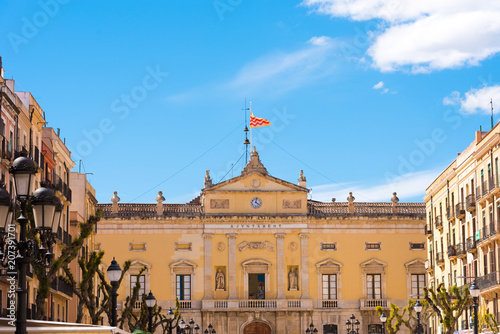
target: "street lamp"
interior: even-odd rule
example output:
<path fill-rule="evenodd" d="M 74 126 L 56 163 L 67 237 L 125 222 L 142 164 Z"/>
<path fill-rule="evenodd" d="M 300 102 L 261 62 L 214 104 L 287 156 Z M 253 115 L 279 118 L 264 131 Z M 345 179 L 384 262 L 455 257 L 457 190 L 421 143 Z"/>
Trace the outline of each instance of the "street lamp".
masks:
<path fill-rule="evenodd" d="M 347 334 L 357 334 L 359 333 L 359 329 L 360 323 L 353 314 L 352 314 L 349 321 L 348 319 L 346 322 L 346 326 Z"/>
<path fill-rule="evenodd" d="M 151 291 L 150 291 L 148 295 L 145 299 L 146 304 L 148 308 L 148 312 L 149 322 L 148 329 L 151 334 L 153 331 L 153 309 L 156 303 L 156 300 L 154 296 Z"/>
<path fill-rule="evenodd" d="M 170 308 L 166 315 L 167 322 L 168 328 L 167 327 L 168 334 L 172 334 L 173 326 L 172 327 L 173 322 L 176 317 L 174 311 L 173 313 L 172 308 Z"/>
<path fill-rule="evenodd" d="M 119 280 L 121 277 L 122 271 L 120 267 L 114 257 L 111 263 L 107 270 L 107 274 L 110 281 L 112 287 L 111 300 L 112 313 L 111 322 L 111 326 L 116 327 L 117 325 L 117 295 L 118 297 L 117 291 Z"/>
<path fill-rule="evenodd" d="M 305 333 L 318 333 L 318 331 L 315 327 L 313 323 L 312 323 L 308 326 L 310 327 L 306 329 Z"/>
<path fill-rule="evenodd" d="M 208 326 L 208 329 L 205 329 L 204 334 L 216 334 L 216 331 L 210 323 Z"/>
<path fill-rule="evenodd" d="M 480 292 L 480 290 L 477 285 L 475 281 L 473 281 L 469 290 L 471 295 L 473 299 L 474 316 L 474 334 L 478 334 L 478 299 Z"/>
<path fill-rule="evenodd" d="M 414 310 L 416 311 L 417 315 L 417 319 L 416 334 L 418 334 L 422 333 L 422 330 L 420 322 L 420 315 L 423 309 L 423 305 L 421 304 L 419 300 L 418 299 L 416 303 L 414 306 Z"/>
<path fill-rule="evenodd" d="M 387 315 L 386 317 L 383 311 L 382 314 L 380 316 L 380 320 L 382 323 L 382 334 L 385 334 L 385 326 L 387 319 Z"/>
<path fill-rule="evenodd" d="M 16 257 L 16 263 L 18 271 L 17 305 L 16 334 L 26 334 L 27 300 L 26 275 L 29 262 L 33 260 L 44 266 L 51 262 L 52 255 L 49 250 L 54 241 L 51 237 L 55 209 L 59 201 L 53 190 L 43 187 L 37 189 L 30 197 L 30 191 L 33 185 L 37 168 L 33 160 L 27 157 L 24 150 L 19 157 L 15 159 L 9 171 L 13 176 L 16 199 L 20 204 L 20 216 L 16 219 L 20 226 L 19 240 L 14 250 L 9 249 L 9 253 L 13 252 L 14 254 L 3 254 L 8 256 L 8 259 L 12 255 Z M 11 205 L 6 196 L 9 193 L 3 188 L 0 197 L 0 224 L 5 234 L 11 209 Z M 40 248 L 37 247 L 34 239 L 27 240 L 27 225 L 30 221 L 27 217 L 27 203 L 29 200 L 32 204 L 36 230 L 40 235 Z"/>

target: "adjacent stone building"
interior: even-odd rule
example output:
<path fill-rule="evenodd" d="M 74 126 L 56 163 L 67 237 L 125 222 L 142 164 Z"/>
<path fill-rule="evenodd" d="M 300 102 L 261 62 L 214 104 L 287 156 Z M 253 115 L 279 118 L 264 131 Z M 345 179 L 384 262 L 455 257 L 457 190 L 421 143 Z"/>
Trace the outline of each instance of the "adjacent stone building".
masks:
<path fill-rule="evenodd" d="M 350 194 L 347 202 L 318 202 L 309 200 L 305 177 L 301 171 L 297 185 L 269 175 L 254 148 L 250 161 L 239 176 L 214 185 L 208 171 L 200 197 L 187 204 L 166 204 L 161 192 L 156 198 L 157 204 L 120 204 L 117 192 L 111 199 L 112 204 L 97 204 L 103 215 L 98 224 L 95 247 L 106 251 L 104 262 L 109 265 L 114 256 L 120 264 L 132 259 L 132 266 L 119 289 L 119 306 L 123 303 L 137 280 L 141 282 L 143 294 L 151 290 L 165 311 L 174 306 L 176 296 L 180 301 L 181 314 L 186 322 L 192 318 L 204 331 L 211 323 L 218 333 L 303 333 L 312 321 L 320 333 L 340 333 L 345 331 L 345 323 L 353 313 L 361 323 L 360 333 L 381 333 L 381 323 L 375 309 L 378 305 L 387 310 L 391 302 L 403 306 L 410 296 L 421 296 L 426 274 L 424 264 L 426 259 L 425 208 L 423 203 L 399 203 L 395 193 L 389 203 L 360 203 Z M 144 264 L 148 269 L 140 278 L 136 275 Z"/>
<path fill-rule="evenodd" d="M 427 217 L 428 256 L 427 267 L 429 284 L 436 286 L 443 282 L 446 286 L 470 284 L 474 279 L 480 289 L 480 303 L 482 311 L 492 313 L 498 320 L 499 308 L 500 277 L 499 273 L 500 229 L 499 223 L 500 207 L 499 159 L 500 155 L 500 128 L 498 123 L 490 132 L 476 131 L 474 140 L 427 188 L 425 197 Z M 470 321 L 471 311 L 467 310 L 462 316 L 458 330 L 472 329 Z M 431 325 L 435 333 L 443 332 L 437 319 L 432 319 Z"/>

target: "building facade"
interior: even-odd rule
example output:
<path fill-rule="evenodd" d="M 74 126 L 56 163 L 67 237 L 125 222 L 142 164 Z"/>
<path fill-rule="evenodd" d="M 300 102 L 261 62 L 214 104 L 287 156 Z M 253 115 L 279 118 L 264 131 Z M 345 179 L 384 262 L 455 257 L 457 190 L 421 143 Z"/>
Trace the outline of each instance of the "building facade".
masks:
<path fill-rule="evenodd" d="M 75 165 L 71 158 L 71 153 L 65 145 L 65 140 L 60 137 L 60 131 L 46 126 L 45 114 L 41 107 L 31 93 L 15 90 L 15 81 L 3 77 L 4 71 L 0 56 L 0 136 L 1 144 L 0 177 L 10 194 L 14 197 L 13 177 L 9 172 L 9 168 L 23 150 L 35 163 L 37 171 L 32 191 L 41 186 L 42 182 L 48 187 L 52 188 L 63 204 L 64 208 L 59 229 L 53 251 L 56 256 L 60 254 L 63 248 L 70 244 L 72 239 L 72 233 L 78 233 L 78 231 L 71 232 L 70 217 L 70 207 L 72 203 L 72 194 L 70 184 L 70 171 Z M 71 287 L 62 280 L 57 279 L 52 282 L 47 305 L 47 320 L 62 321 L 75 321 L 75 317 L 70 316 L 76 312 L 76 302 L 73 297 Z M 33 318 L 36 312 L 35 300 L 38 287 L 37 279 L 30 270 L 27 280 L 28 310 L 28 318 Z M 5 276 L 0 276 L 0 309 L 3 315 L 7 314 L 7 308 L 8 304 L 7 293 L 9 286 Z M 69 306 L 74 301 L 74 307 Z"/>
<path fill-rule="evenodd" d="M 427 268 L 429 284 L 436 286 L 442 282 L 448 287 L 452 285 L 462 286 L 475 280 L 481 292 L 480 297 L 481 312 L 493 313 L 498 320 L 499 309 L 498 296 L 500 290 L 499 263 L 500 231 L 498 221 L 500 214 L 500 187 L 499 183 L 500 129 L 498 125 L 488 132 L 476 131 L 474 140 L 433 182 L 427 189 L 425 199 L 426 204 L 428 248 Z M 472 328 L 470 322 L 471 311 L 467 310 L 462 317 L 457 330 Z M 435 332 L 442 332 L 437 319 L 432 319 L 432 326 Z"/>
<path fill-rule="evenodd" d="M 411 296 L 421 296 L 426 282 L 425 208 L 423 203 L 399 203 L 395 193 L 391 201 L 386 203 L 360 203 L 350 194 L 347 202 L 316 202 L 307 199 L 306 179 L 301 173 L 297 185 L 269 175 L 254 148 L 249 163 L 238 177 L 213 185 L 208 170 L 200 197 L 187 204 L 166 204 L 160 191 L 155 204 L 120 204 L 117 192 L 111 199 L 112 204 L 98 204 L 96 208 L 102 211 L 95 238 L 95 248 L 105 250 L 104 262 L 109 265 L 114 256 L 120 265 L 131 259 L 132 265 L 118 291 L 120 308 L 137 280 L 141 281 L 141 293 L 152 291 L 165 313 L 179 298 L 181 315 L 186 322 L 192 318 L 204 331 L 211 323 L 218 333 L 304 333 L 311 321 L 321 334 L 345 332 L 345 323 L 353 313 L 360 322 L 360 333 L 382 333 L 382 326 L 375 309 L 378 305 L 388 310 L 391 302 L 403 307 Z M 139 278 L 138 271 L 144 265 L 149 269 Z"/>

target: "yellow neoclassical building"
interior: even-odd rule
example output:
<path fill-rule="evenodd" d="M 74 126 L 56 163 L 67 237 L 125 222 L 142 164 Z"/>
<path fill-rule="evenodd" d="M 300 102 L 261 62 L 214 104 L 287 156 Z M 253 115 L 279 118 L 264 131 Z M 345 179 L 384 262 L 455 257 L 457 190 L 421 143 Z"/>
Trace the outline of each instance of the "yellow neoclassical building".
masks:
<path fill-rule="evenodd" d="M 320 334 L 345 333 L 345 323 L 353 313 L 360 322 L 360 333 L 381 333 L 381 323 L 375 309 L 378 305 L 388 309 L 391 302 L 402 306 L 410 296 L 421 295 L 421 289 L 425 284 L 425 208 L 423 203 L 400 203 L 395 194 L 389 203 L 360 203 L 350 194 L 347 202 L 318 202 L 307 199 L 306 179 L 301 172 L 297 185 L 269 175 L 254 148 L 249 162 L 238 177 L 213 185 L 208 170 L 200 197 L 187 204 L 165 204 L 161 191 L 156 198 L 157 204 L 120 204 L 116 191 L 109 204 L 97 204 L 104 215 L 98 224 L 95 248 L 105 250 L 106 266 L 115 257 L 120 264 L 129 259 L 133 264 L 119 290 L 119 309 L 137 279 L 141 282 L 143 293 L 151 291 L 165 311 L 175 305 L 174 299 L 179 297 L 182 316 L 186 322 L 192 318 L 204 331 L 211 323 L 218 333 L 245 334 L 303 333 L 312 321 Z M 144 264 L 149 269 L 139 278 L 137 273 Z"/>

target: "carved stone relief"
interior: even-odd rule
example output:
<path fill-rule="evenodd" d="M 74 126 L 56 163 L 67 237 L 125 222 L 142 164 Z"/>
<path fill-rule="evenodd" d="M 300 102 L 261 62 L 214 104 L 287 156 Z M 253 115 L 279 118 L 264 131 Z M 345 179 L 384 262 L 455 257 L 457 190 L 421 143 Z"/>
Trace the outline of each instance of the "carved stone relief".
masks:
<path fill-rule="evenodd" d="M 211 199 L 210 203 L 210 207 L 213 209 L 228 209 L 229 207 L 229 199 Z"/>
<path fill-rule="evenodd" d="M 283 209 L 300 209 L 301 207 L 301 200 L 283 200 Z"/>
<path fill-rule="evenodd" d="M 244 241 L 238 245 L 238 249 L 241 251 L 245 249 L 245 248 L 254 249 L 266 249 L 272 251 L 274 251 L 274 245 L 267 241 L 261 242 L 248 242 Z"/>

